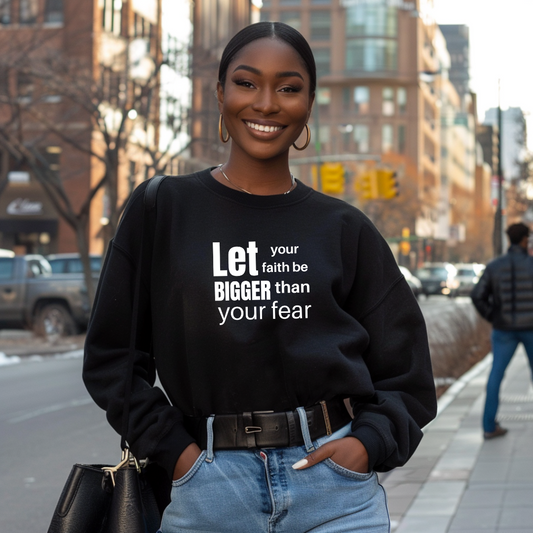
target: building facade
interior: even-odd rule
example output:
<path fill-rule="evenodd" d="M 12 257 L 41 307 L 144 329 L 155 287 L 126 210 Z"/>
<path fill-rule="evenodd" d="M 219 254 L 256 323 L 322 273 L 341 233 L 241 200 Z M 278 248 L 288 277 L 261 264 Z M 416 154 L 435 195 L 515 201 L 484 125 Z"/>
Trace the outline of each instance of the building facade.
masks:
<path fill-rule="evenodd" d="M 85 0 L 3 0 L 0 16 L 0 47 L 3 51 L 0 61 L 0 153 L 0 247 L 13 249 L 20 253 L 76 252 L 82 240 L 94 253 L 102 253 L 105 240 L 105 228 L 114 209 L 128 197 L 135 184 L 144 177 L 146 150 L 135 149 L 132 144 L 157 146 L 159 133 L 159 85 L 155 82 L 149 91 L 146 87 L 149 80 L 158 80 L 157 66 L 161 64 L 161 0 Z M 130 143 L 131 135 L 137 136 L 139 143 Z M 85 227 L 82 235 L 74 228 Z"/>

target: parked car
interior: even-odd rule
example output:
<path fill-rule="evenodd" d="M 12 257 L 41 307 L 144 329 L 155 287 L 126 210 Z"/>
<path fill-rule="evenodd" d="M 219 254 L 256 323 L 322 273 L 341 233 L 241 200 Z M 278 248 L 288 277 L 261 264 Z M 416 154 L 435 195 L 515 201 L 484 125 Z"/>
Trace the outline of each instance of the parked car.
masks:
<path fill-rule="evenodd" d="M 420 280 L 409 271 L 409 269 L 403 266 L 399 266 L 399 268 L 406 280 L 416 298 L 422 293 L 422 284 Z"/>
<path fill-rule="evenodd" d="M 52 275 L 52 269 L 48 261 L 41 255 L 30 255 L 20 256 L 0 254 L 0 328 L 33 329 L 36 334 L 49 337 L 71 335 L 87 325 L 90 312 L 87 290 L 82 279 L 66 275 Z"/>
<path fill-rule="evenodd" d="M 426 297 L 430 295 L 438 295 L 443 294 L 449 296 L 455 296 L 454 289 L 457 289 L 458 283 L 455 278 L 457 271 L 453 264 L 444 262 L 442 263 L 425 263 L 422 267 L 417 269 L 415 273 L 422 284 L 422 292 Z"/>
<path fill-rule="evenodd" d="M 79 253 L 63 253 L 61 254 L 51 254 L 46 257 L 51 266 L 53 274 L 83 274 L 83 267 Z M 90 254 L 90 258 L 91 272 L 94 274 L 99 274 L 102 266 L 102 255 Z"/>
<path fill-rule="evenodd" d="M 455 265 L 457 271 L 455 278 L 458 284 L 457 288 L 455 290 L 455 294 L 460 295 L 469 296 L 475 285 L 479 280 L 485 268 L 485 265 L 477 263 L 459 263 Z"/>

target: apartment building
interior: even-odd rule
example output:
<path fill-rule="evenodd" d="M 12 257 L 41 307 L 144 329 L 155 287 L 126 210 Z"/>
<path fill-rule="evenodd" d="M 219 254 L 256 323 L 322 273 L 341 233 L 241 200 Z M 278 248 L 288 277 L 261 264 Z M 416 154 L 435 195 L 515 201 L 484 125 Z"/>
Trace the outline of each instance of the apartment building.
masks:
<path fill-rule="evenodd" d="M 0 168 L 0 247 L 14 249 L 21 253 L 76 252 L 79 240 L 72 227 L 76 217 L 88 219 L 87 238 L 92 252 L 102 252 L 111 203 L 120 204 L 143 175 L 145 154 L 120 143 L 142 123 L 144 136 L 156 147 L 158 141 L 159 121 L 157 88 L 148 95 L 142 83 L 150 78 L 161 61 L 161 0 L 0 0 L 0 47 L 3 52 L 0 58 Z M 100 189 L 88 209 L 84 208 L 91 191 L 111 168 L 116 175 L 112 184 Z M 55 187 L 55 195 L 45 194 L 46 187 Z M 124 130 L 117 130 L 124 117 Z M 148 106 L 148 97 L 156 104 Z M 37 173 L 46 179 L 36 179 Z"/>

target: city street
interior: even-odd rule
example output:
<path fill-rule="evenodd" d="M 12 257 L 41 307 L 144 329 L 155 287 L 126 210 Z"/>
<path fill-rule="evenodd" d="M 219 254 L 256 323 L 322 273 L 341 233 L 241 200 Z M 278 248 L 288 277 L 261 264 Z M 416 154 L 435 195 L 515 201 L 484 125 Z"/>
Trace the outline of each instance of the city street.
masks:
<path fill-rule="evenodd" d="M 39 533 L 46 531 L 61 490 L 73 463 L 117 463 L 120 458 L 119 438 L 108 425 L 103 412 L 90 399 L 81 380 L 81 350 L 57 356 L 21 358 L 19 363 L 0 365 L 0 475 L 2 482 L 0 489 L 0 530 Z M 438 297 L 421 298 L 420 304 L 428 323 L 430 335 L 445 327 L 446 320 L 453 316 L 459 308 L 475 313 L 468 298 L 451 299 Z M 18 360 L 5 357 L 1 362 L 15 362 Z"/>

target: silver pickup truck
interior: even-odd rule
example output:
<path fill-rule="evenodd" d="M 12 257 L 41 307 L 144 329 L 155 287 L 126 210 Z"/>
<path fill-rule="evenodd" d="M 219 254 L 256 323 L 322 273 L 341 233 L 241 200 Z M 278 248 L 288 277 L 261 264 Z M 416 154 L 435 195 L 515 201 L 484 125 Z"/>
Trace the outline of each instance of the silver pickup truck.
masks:
<path fill-rule="evenodd" d="M 54 335 L 63 336 L 76 334 L 79 330 L 85 328 L 89 319 L 90 307 L 83 279 L 66 275 L 52 275 L 49 262 L 41 255 L 16 256 L 10 252 L 2 250 L 0 254 L 0 328 L 31 329 L 38 335 L 47 337 Z"/>

